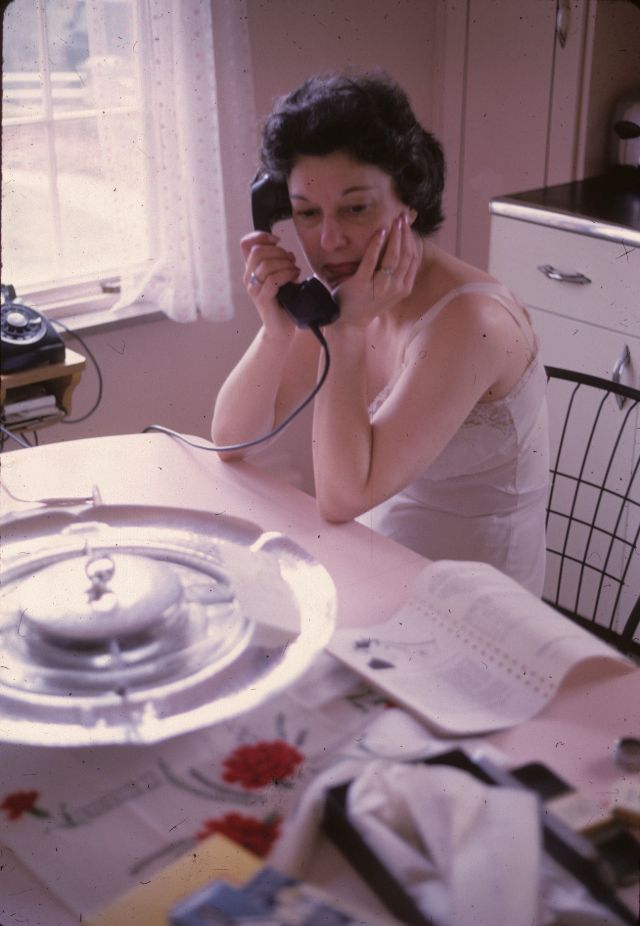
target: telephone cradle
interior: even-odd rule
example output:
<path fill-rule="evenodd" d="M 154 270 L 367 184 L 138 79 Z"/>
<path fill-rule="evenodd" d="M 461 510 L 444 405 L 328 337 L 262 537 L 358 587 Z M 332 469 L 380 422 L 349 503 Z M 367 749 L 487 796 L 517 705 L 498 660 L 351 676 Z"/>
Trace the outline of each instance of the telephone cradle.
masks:
<path fill-rule="evenodd" d="M 12 373 L 42 364 L 59 363 L 65 359 L 65 347 L 63 339 L 55 330 L 51 322 L 33 308 L 16 301 L 16 291 L 12 285 L 2 285 L 1 321 L 0 326 L 2 350 L 0 369 L 2 373 Z"/>

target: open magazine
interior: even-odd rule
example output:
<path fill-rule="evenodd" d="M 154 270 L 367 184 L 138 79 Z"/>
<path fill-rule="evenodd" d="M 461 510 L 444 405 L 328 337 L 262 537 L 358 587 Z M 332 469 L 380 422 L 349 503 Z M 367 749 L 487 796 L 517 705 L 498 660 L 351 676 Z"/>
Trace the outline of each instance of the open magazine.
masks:
<path fill-rule="evenodd" d="M 444 560 L 429 564 L 419 575 L 410 600 L 386 622 L 371 627 L 336 630 L 327 650 L 418 716 L 438 732 L 453 735 L 472 734 L 509 727 L 535 716 L 553 697 L 567 672 L 579 662 L 596 657 L 627 663 L 625 658 L 600 640 L 567 619 L 511 579 L 487 564 Z"/>

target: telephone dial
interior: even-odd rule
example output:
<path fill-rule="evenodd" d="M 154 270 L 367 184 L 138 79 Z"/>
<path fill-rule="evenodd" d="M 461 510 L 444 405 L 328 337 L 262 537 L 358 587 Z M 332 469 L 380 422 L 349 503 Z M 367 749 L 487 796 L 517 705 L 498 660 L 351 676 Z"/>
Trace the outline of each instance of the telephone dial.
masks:
<path fill-rule="evenodd" d="M 277 297 L 280 304 L 291 316 L 299 327 L 315 329 L 329 324 L 336 320 L 339 315 L 339 307 L 327 289 L 316 277 L 312 276 L 300 284 L 287 283 L 280 287 Z M 275 222 L 291 216 L 291 207 L 286 184 L 276 182 L 267 174 L 259 174 L 251 185 L 251 199 L 253 224 L 256 230 L 270 232 Z"/>
<path fill-rule="evenodd" d="M 0 369 L 2 373 L 12 373 L 41 364 L 62 362 L 65 357 L 64 341 L 52 326 L 51 322 L 33 308 L 16 301 L 16 291 L 12 285 L 2 285 L 1 323 L 0 327 L 2 351 Z"/>

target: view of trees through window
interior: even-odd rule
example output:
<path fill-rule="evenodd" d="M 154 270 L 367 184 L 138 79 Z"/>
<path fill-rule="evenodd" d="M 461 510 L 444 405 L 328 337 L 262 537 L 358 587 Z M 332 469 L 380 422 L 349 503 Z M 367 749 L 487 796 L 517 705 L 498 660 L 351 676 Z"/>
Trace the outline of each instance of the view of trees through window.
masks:
<path fill-rule="evenodd" d="M 82 0 L 13 0 L 5 9 L 3 24 L 2 197 L 2 283 L 13 283 L 17 288 L 73 282 L 75 278 L 111 274 L 120 262 L 116 224 L 126 211 L 134 225 L 141 224 L 131 260 L 149 257 L 148 231 L 140 219 L 142 160 L 142 111 L 136 47 L 139 42 L 135 24 L 135 0 L 104 0 L 91 4 Z M 118 174 L 118 209 L 114 197 L 114 166 L 118 166 L 118 138 L 128 150 L 138 149 L 139 162 L 132 158 L 127 170 Z M 94 14 L 95 20 L 88 24 L 86 16 Z"/>

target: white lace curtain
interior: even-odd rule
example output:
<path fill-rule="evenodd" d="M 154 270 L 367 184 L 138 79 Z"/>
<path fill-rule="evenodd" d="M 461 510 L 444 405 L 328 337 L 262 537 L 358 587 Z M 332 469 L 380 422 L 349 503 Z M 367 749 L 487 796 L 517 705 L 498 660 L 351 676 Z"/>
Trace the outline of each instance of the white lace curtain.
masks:
<path fill-rule="evenodd" d="M 241 275 L 238 240 L 250 221 L 248 185 L 255 166 L 257 133 L 247 29 L 246 0 L 131 0 L 136 40 L 114 56 L 108 3 L 88 0 L 87 21 L 96 100 L 104 102 L 99 128 L 103 162 L 113 193 L 118 232 L 121 292 L 113 312 L 137 302 L 157 306 L 175 321 L 191 321 L 198 317 L 222 321 L 232 316 L 234 288 Z M 137 85 L 142 88 L 142 116 L 132 119 L 121 104 Z M 143 240 L 149 243 L 148 258 L 131 263 Z M 121 74 L 130 74 L 129 84 Z"/>

